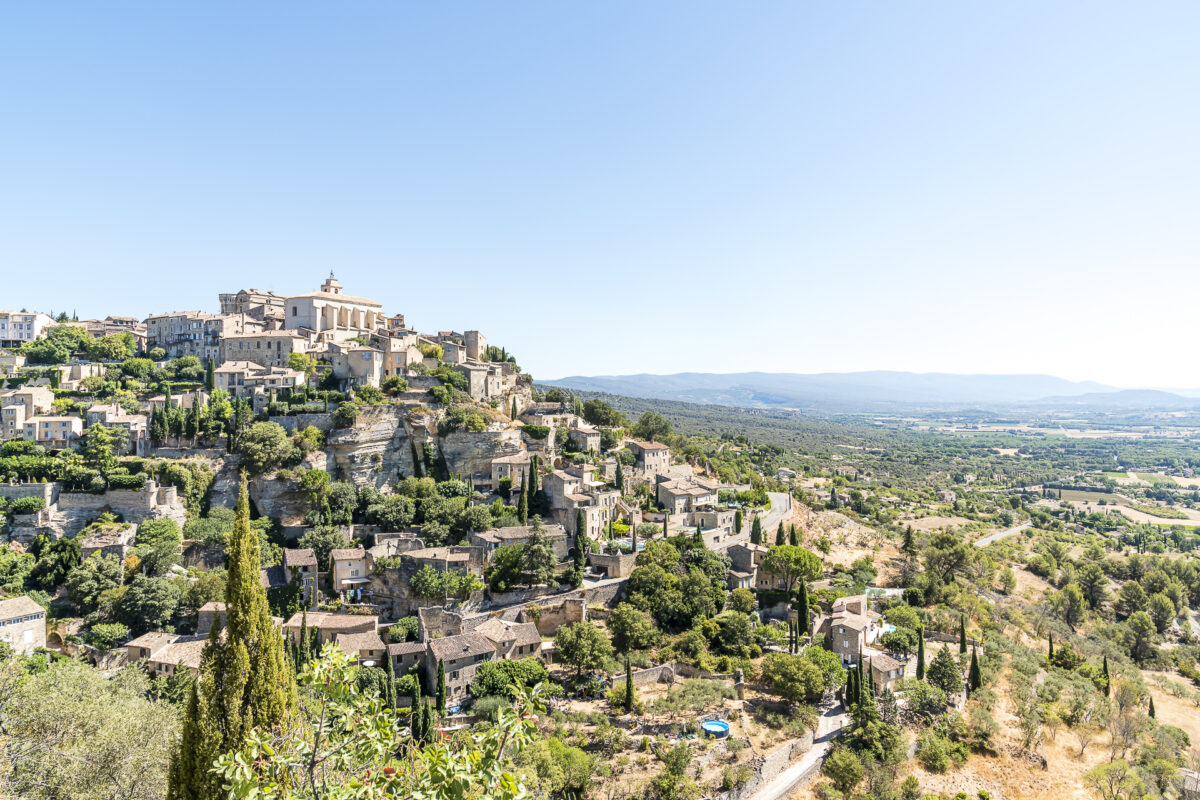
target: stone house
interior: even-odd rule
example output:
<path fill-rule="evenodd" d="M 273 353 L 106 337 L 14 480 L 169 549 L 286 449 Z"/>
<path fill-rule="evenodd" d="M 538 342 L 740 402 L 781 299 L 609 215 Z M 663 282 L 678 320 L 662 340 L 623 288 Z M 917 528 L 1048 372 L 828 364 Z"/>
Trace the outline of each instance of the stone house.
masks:
<path fill-rule="evenodd" d="M 349 342 L 344 344 L 330 343 L 325 354 L 332 366 L 333 375 L 346 388 L 363 385 L 380 386 L 383 374 L 384 355 L 382 351 L 372 347 Z"/>
<path fill-rule="evenodd" d="M 568 438 L 578 451 L 589 452 L 599 452 L 601 448 L 601 436 L 598 430 L 589 426 L 579 426 L 568 430 Z"/>
<path fill-rule="evenodd" d="M 677 514 L 708 508 L 716 505 L 718 501 L 718 483 L 697 477 L 686 477 L 661 480 L 657 483 L 656 490 L 658 503 L 665 507 L 670 513 Z"/>
<path fill-rule="evenodd" d="M 39 386 L 25 386 L 20 388 L 0 392 L 0 440 L 19 438 L 23 435 L 25 421 L 40 414 L 50 412 L 55 395 L 50 388 Z"/>
<path fill-rule="evenodd" d="M 371 559 L 362 547 L 357 548 L 335 549 L 330 552 L 330 570 L 332 591 L 337 594 L 347 591 L 357 590 L 370 581 L 369 577 L 372 567 Z"/>
<path fill-rule="evenodd" d="M 206 363 L 210 360 L 216 363 L 222 360 L 222 340 L 230 336 L 265 330 L 264 323 L 245 314 L 231 314 L 213 315 L 198 311 L 191 311 L 150 316 L 146 320 L 146 346 L 149 351 L 157 347 L 164 349 L 168 358 L 193 356 Z"/>
<path fill-rule="evenodd" d="M 18 654 L 27 654 L 46 646 L 46 612 L 40 605 L 27 596 L 22 596 L 0 600 L 0 640 L 7 644 Z"/>
<path fill-rule="evenodd" d="M 22 425 L 22 438 L 52 449 L 66 449 L 74 445 L 83 432 L 83 418 L 76 416 L 35 416 L 24 421 Z"/>
<path fill-rule="evenodd" d="M 310 637 L 315 637 L 320 644 L 335 642 L 339 634 L 375 632 L 378 626 L 375 616 L 354 614 L 316 612 L 306 615 Z M 299 644 L 304 616 L 303 612 L 299 612 L 283 624 L 283 634 Z"/>
<path fill-rule="evenodd" d="M 667 445 L 655 442 L 642 442 L 634 440 L 629 440 L 624 444 L 633 454 L 635 458 L 635 470 L 644 475 L 654 475 L 667 473 L 670 466 L 670 451 Z"/>
<path fill-rule="evenodd" d="M 480 663 L 496 659 L 496 646 L 489 638 L 481 633 L 472 631 L 428 641 L 424 666 L 426 686 L 432 689 L 436 687 L 439 662 L 444 665 L 447 695 L 456 699 L 464 697 Z"/>
<path fill-rule="evenodd" d="M 469 532 L 468 539 L 471 543 L 484 549 L 485 553 L 489 555 L 502 545 L 525 545 L 531 540 L 534 526 L 515 526 L 511 527 L 497 528 L 481 532 Z M 568 557 L 574 540 L 574 536 L 569 536 L 564 526 L 559 524 L 547 524 L 543 526 L 543 531 L 553 549 L 558 562 L 565 561 Z"/>
<path fill-rule="evenodd" d="M 461 574 L 472 574 L 481 575 L 486 564 L 486 551 L 479 545 L 472 541 L 473 546 L 460 546 L 423 548 L 404 552 L 400 558 L 413 561 L 414 569 L 418 571 L 426 565 L 443 572 L 452 571 Z"/>
<path fill-rule="evenodd" d="M 228 361 L 247 361 L 267 367 L 287 367 L 289 356 L 294 352 L 307 353 L 311 348 L 311 339 L 293 330 L 269 330 L 228 336 L 221 341 L 221 363 Z"/>
<path fill-rule="evenodd" d="M 894 690 L 904 674 L 904 664 L 885 654 L 874 654 L 869 657 L 869 663 L 872 677 L 878 691 L 885 689 Z"/>
<path fill-rule="evenodd" d="M 725 551 L 731 562 L 731 582 L 734 577 L 733 572 L 737 573 L 738 586 L 731 588 L 769 589 L 772 579 L 764 573 L 760 584 L 759 567 L 768 550 L 766 546 L 749 542 L 733 544 Z"/>
<path fill-rule="evenodd" d="M 287 573 L 288 580 L 297 580 L 301 586 L 301 596 L 306 605 L 310 608 L 314 606 L 319 596 L 320 573 L 314 551 L 310 548 L 297 548 L 283 550 L 282 564 Z"/>
<path fill-rule="evenodd" d="M 336 636 L 336 644 L 343 650 L 357 659 L 360 666 L 381 666 L 388 652 L 387 647 L 375 630 L 366 632 L 342 633 Z"/>
<path fill-rule="evenodd" d="M 155 631 L 144 634 L 132 640 L 126 644 L 127 659 L 132 662 L 142 662 L 145 669 L 154 676 L 169 676 L 174 674 L 180 669 L 185 669 L 198 674 L 203 649 L 207 641 L 207 634 L 191 636 Z"/>
<path fill-rule="evenodd" d="M 25 343 L 41 338 L 55 322 L 49 315 L 40 312 L 12 311 L 0 311 L 0 347 L 9 348 L 17 348 Z"/>
<path fill-rule="evenodd" d="M 236 292 L 218 294 L 222 314 L 244 314 L 262 322 L 280 323 L 285 315 L 286 298 L 273 292 L 253 289 Z"/>
<path fill-rule="evenodd" d="M 518 491 L 523 484 L 526 475 L 530 467 L 532 456 L 528 451 L 523 450 L 514 454 L 493 458 L 491 462 L 491 488 L 496 489 L 501 485 L 501 481 L 506 479 L 511 481 L 511 490 Z"/>

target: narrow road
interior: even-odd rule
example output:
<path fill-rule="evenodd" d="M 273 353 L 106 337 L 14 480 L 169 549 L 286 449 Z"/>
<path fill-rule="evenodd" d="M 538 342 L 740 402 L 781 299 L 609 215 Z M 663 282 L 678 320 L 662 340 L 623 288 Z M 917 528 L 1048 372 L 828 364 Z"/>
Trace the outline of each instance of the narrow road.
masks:
<path fill-rule="evenodd" d="M 1027 522 L 1018 526 L 988 536 L 975 542 L 975 546 L 982 548 L 987 546 L 994 542 L 1011 535 L 1032 527 L 1033 522 Z"/>
<path fill-rule="evenodd" d="M 780 800 L 790 795 L 803 780 L 813 771 L 818 768 L 845 723 L 846 715 L 840 705 L 827 710 L 819 720 L 817 735 L 812 748 L 799 759 L 753 795 L 749 800 Z"/>
<path fill-rule="evenodd" d="M 794 499 L 787 493 L 767 492 L 771 505 L 770 510 L 760 518 L 760 522 L 764 537 L 764 543 L 773 544 L 779 523 L 792 515 Z M 735 533 L 724 541 L 717 544 L 715 549 L 722 552 L 735 544 L 748 542 L 752 521 L 752 516 L 747 516 L 743 521 L 743 531 Z"/>

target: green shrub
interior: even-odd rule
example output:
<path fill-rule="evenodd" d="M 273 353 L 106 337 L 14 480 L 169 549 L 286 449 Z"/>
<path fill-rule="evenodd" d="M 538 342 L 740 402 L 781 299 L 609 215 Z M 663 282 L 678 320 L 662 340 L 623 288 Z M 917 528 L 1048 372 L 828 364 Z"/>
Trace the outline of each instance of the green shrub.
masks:
<path fill-rule="evenodd" d="M 42 497 L 24 497 L 12 501 L 9 509 L 12 514 L 32 514 L 45 508 L 45 499 Z"/>
<path fill-rule="evenodd" d="M 521 430 L 527 435 L 536 440 L 544 440 L 549 436 L 550 430 L 549 426 L 535 425 L 524 425 Z"/>

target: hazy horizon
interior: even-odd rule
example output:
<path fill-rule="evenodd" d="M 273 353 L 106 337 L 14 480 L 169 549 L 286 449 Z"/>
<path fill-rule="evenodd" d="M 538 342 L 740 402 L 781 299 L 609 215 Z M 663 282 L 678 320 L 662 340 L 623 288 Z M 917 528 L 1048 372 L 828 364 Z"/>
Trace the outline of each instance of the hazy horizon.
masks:
<path fill-rule="evenodd" d="M 350 294 L 371 296 L 421 330 L 479 328 L 536 376 L 765 371 L 803 374 L 880 370 L 966 374 L 1041 374 L 1131 388 L 1200 386 L 1200 365 L 1179 356 L 1192 341 L 1200 231 L 1192 223 L 1200 190 L 1200 109 L 1184 101 L 1200 88 L 1194 40 L 1200 8 L 1188 3 L 966 6 L 635 4 L 479 7 L 214 3 L 192 8 L 136 2 L 114 6 L 10 5 L 0 10 L 0 60 L 9 125 L 0 130 L 5 179 L 0 184 L 0 256 L 7 278 L 0 307 L 78 312 L 82 317 L 217 308 L 217 294 L 251 287 L 289 293 L 311 291 L 332 269 Z"/>

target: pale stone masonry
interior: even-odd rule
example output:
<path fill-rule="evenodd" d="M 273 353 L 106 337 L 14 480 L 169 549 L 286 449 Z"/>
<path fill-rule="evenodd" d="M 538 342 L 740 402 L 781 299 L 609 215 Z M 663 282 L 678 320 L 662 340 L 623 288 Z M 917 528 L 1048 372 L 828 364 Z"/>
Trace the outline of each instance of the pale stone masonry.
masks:
<path fill-rule="evenodd" d="M 49 315 L 38 312 L 12 311 L 0 311 L 0 347 L 14 348 L 42 337 L 55 322 Z"/>
<path fill-rule="evenodd" d="M 146 321 L 147 337 L 146 346 L 149 351 L 157 347 L 164 349 L 168 358 L 193 356 L 205 363 L 209 361 L 218 362 L 222 357 L 222 340 L 233 335 L 264 331 L 264 323 L 245 314 L 213 315 L 198 311 L 190 311 L 150 316 Z"/>
<path fill-rule="evenodd" d="M 26 595 L 0 601 L 0 640 L 12 647 L 16 653 L 27 654 L 46 646 L 46 612 L 40 605 Z"/>

